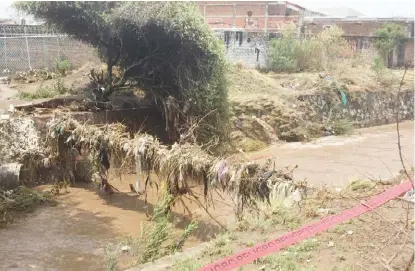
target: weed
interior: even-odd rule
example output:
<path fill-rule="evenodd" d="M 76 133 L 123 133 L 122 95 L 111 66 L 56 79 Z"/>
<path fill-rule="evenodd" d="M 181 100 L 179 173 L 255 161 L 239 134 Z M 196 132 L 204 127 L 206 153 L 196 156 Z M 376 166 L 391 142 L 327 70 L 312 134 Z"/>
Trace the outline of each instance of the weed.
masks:
<path fill-rule="evenodd" d="M 306 262 L 306 260 L 311 258 L 311 254 L 309 253 L 317 247 L 318 243 L 316 239 L 312 239 L 310 240 L 306 240 L 295 246 L 288 248 L 284 252 L 272 255 L 259 260 L 255 263 L 260 264 L 266 264 L 270 270 L 277 270 L 284 271 L 315 270 L 314 267 L 300 267 L 299 264 Z"/>
<path fill-rule="evenodd" d="M 271 206 L 265 203 L 261 202 L 257 202 L 258 210 L 258 215 L 253 215 L 251 214 L 244 217 L 237 225 L 237 229 L 241 231 L 252 230 L 257 230 L 262 233 L 268 233 L 274 230 L 276 225 L 281 225 L 288 229 L 293 229 L 297 228 L 300 224 L 300 220 L 296 213 L 292 208 L 285 207 L 282 200 L 276 199 L 271 199 Z"/>
<path fill-rule="evenodd" d="M 61 194 L 61 193 L 63 189 L 64 193 L 68 193 L 68 187 L 70 187 L 70 182 L 67 180 L 63 180 L 65 181 L 59 181 L 54 183 L 51 190 L 51 194 L 53 195 L 57 195 Z"/>
<path fill-rule="evenodd" d="M 242 141 L 239 145 L 238 147 L 242 148 L 245 152 L 252 152 L 257 151 L 263 149 L 267 147 L 267 144 L 257 139 L 246 138 L 246 139 Z"/>
<path fill-rule="evenodd" d="M 337 120 L 332 122 L 331 126 L 333 131 L 335 134 L 336 135 L 350 135 L 353 133 L 354 129 L 353 124 L 351 121 L 341 119 L 343 120 Z"/>
<path fill-rule="evenodd" d="M 346 187 L 353 191 L 361 191 L 373 188 L 375 185 L 375 183 L 374 182 L 370 180 L 365 180 L 358 179 L 351 181 L 349 185 Z"/>
<path fill-rule="evenodd" d="M 74 89 L 67 87 L 61 79 L 57 79 L 53 84 L 52 86 L 43 87 L 42 84 L 37 91 L 33 93 L 21 92 L 18 94 L 18 98 L 22 100 L 32 100 L 39 99 L 52 98 L 58 95 L 62 95 L 68 93 L 74 93 Z"/>
<path fill-rule="evenodd" d="M 180 260 L 175 262 L 173 266 L 173 271 L 190 271 L 197 270 L 202 267 L 203 267 L 204 264 L 199 261 L 197 261 L 193 258 L 186 258 L 182 260 Z"/>
<path fill-rule="evenodd" d="M 13 221 L 16 215 L 23 213 L 28 213 L 34 211 L 37 206 L 49 203 L 50 205 L 55 203 L 51 194 L 47 193 L 39 192 L 22 186 L 15 190 L 5 191 L 0 191 L 0 227 L 5 225 Z"/>
<path fill-rule="evenodd" d="M 69 70 L 70 71 L 72 68 L 72 64 L 66 59 L 62 59 L 64 60 L 57 61 L 55 66 L 56 70 L 60 75 L 65 76 Z"/>
<path fill-rule="evenodd" d="M 169 195 L 162 198 L 155 206 L 153 216 L 150 223 L 143 223 L 142 228 L 142 236 L 139 238 L 124 238 L 119 244 L 130 246 L 132 255 L 135 259 L 135 264 L 150 262 L 154 261 L 164 256 L 172 253 L 181 250 L 185 242 L 198 226 L 197 222 L 193 221 L 188 225 L 181 236 L 175 241 L 171 236 L 173 229 L 172 215 L 166 211 L 166 207 L 170 205 L 172 197 Z"/>
<path fill-rule="evenodd" d="M 383 60 L 380 56 L 378 56 L 374 58 L 371 68 L 376 74 L 378 78 L 381 76 L 382 72 L 386 70 L 386 67 Z"/>
<path fill-rule="evenodd" d="M 115 254 L 115 250 L 110 247 L 112 246 L 106 246 L 104 250 L 105 254 L 106 270 L 107 271 L 114 271 L 116 270 L 117 262 L 117 258 Z"/>
<path fill-rule="evenodd" d="M 147 225 L 146 229 L 143 231 L 149 233 L 143 237 L 144 252 L 141 259 L 141 263 L 153 261 L 167 254 L 161 251 L 162 245 L 168 238 L 172 230 L 172 225 L 169 220 L 171 215 L 165 213 L 166 208 L 172 200 L 172 196 L 165 196 L 156 206 L 154 210 L 153 220 L 155 223 L 153 226 Z"/>
<path fill-rule="evenodd" d="M 34 93 L 20 92 L 19 91 L 18 97 L 19 99 L 24 100 L 31 100 L 48 98 L 52 98 L 56 96 L 56 94 L 53 90 L 53 89 L 41 87 Z"/>

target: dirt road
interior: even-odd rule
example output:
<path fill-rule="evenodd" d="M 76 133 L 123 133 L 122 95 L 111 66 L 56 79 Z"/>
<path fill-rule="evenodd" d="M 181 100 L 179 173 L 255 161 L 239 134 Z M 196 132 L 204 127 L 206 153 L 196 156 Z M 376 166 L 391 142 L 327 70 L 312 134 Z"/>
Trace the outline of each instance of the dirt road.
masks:
<path fill-rule="evenodd" d="M 280 146 L 274 146 L 266 150 L 251 154 L 251 157 L 258 158 L 266 156 L 271 156 L 275 157 L 276 167 L 283 167 L 289 165 L 298 165 L 298 169 L 295 170 L 294 177 L 302 179 L 307 178 L 308 182 L 313 185 L 328 184 L 339 186 L 343 185 L 352 178 L 366 178 L 383 179 L 391 177 L 402 169 L 398 151 L 396 125 L 386 125 L 357 130 L 353 136 L 349 137 L 330 137 L 322 138 L 314 142 L 305 144 L 299 143 L 291 143 Z M 400 124 L 401 142 L 402 150 L 405 161 L 408 165 L 413 165 L 414 147 L 414 129 L 412 120 Z"/>

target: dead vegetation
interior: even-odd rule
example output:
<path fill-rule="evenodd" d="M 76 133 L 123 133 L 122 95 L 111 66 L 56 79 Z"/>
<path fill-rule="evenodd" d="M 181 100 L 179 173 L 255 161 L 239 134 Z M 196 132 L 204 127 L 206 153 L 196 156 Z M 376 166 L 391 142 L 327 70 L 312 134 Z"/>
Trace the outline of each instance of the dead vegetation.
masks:
<path fill-rule="evenodd" d="M 160 177 L 160 181 L 156 184 L 159 188 L 164 181 L 169 195 L 173 196 L 171 204 L 182 201 L 182 196 L 188 196 L 206 209 L 212 204 L 212 188 L 226 191 L 237 198 L 237 213 L 241 214 L 244 207 L 254 205 L 256 198 L 266 199 L 270 193 L 269 183 L 294 182 L 290 171 L 272 169 L 270 162 L 262 167 L 252 162 L 232 164 L 221 158 L 215 157 L 207 153 L 201 146 L 188 144 L 175 144 L 170 147 L 163 145 L 152 136 L 138 133 L 131 137 L 122 125 L 88 126 L 83 125 L 73 119 L 68 115 L 57 115 L 48 124 L 49 130 L 46 146 L 50 146 L 51 162 L 66 166 L 62 170 L 62 176 L 69 176 L 72 183 L 81 175 L 86 180 L 100 173 L 97 168 L 101 162 L 97 153 L 103 150 L 111 155 L 111 164 L 121 171 L 128 172 L 133 170 L 143 177 L 143 186 L 140 191 L 145 195 L 147 186 L 151 184 L 150 174 L 154 172 Z M 95 166 L 87 172 L 82 172 L 75 167 L 80 163 L 83 157 Z M 193 194 L 192 189 L 195 185 L 203 187 L 203 198 Z"/>

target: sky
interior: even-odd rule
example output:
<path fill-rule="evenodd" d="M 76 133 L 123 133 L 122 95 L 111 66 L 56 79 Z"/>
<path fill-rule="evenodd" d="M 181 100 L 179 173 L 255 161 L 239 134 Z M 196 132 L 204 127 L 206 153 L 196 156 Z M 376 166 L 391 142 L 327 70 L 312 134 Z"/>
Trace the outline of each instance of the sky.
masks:
<path fill-rule="evenodd" d="M 391 17 L 395 16 L 400 17 L 415 17 L 415 0 L 346 0 L 292 0 L 290 1 L 294 3 L 312 10 L 317 10 L 320 8 L 347 7 L 352 8 L 370 17 Z M 0 18 L 6 18 L 11 16 L 9 15 L 13 12 L 10 7 L 14 1 L 6 0 L 0 0 Z"/>
<path fill-rule="evenodd" d="M 330 8 L 347 7 L 352 8 L 370 17 L 415 17 L 415 1 L 413 0 L 346 0 L 294 0 L 290 2 L 292 2 L 312 10 L 317 10 L 320 8 Z"/>

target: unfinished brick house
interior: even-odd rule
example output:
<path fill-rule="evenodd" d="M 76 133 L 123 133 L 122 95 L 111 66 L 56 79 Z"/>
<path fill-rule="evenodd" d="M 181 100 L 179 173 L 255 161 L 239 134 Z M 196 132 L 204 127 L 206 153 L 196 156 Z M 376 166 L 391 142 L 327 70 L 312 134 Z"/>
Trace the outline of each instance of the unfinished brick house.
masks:
<path fill-rule="evenodd" d="M 288 23 L 293 23 L 297 25 L 297 31 L 299 36 L 304 16 L 323 16 L 323 14 L 308 10 L 300 6 L 287 1 L 200 1 L 195 4 L 197 4 L 206 21 L 212 29 L 214 29 L 219 39 L 223 40 L 226 46 L 226 52 L 228 60 L 232 62 L 242 62 L 247 67 L 255 68 L 259 66 L 263 67 L 267 65 L 267 51 L 269 39 L 278 37 L 283 26 Z"/>
<path fill-rule="evenodd" d="M 302 25 L 302 18 L 305 16 L 323 16 L 323 13 L 317 13 L 295 4 L 287 1 L 204 1 L 196 2 L 207 23 L 214 29 L 230 29 L 234 28 L 245 29 L 252 31 L 266 31 L 271 32 L 279 30 L 283 24 L 292 22 L 298 25 Z"/>

